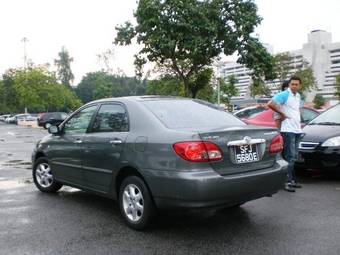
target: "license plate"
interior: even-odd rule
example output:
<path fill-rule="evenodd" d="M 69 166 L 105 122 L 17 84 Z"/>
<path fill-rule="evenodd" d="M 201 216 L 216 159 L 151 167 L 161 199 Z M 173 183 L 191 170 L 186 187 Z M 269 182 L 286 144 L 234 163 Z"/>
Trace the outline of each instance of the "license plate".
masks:
<path fill-rule="evenodd" d="M 259 161 L 259 158 L 256 144 L 253 144 L 249 145 L 235 146 L 235 155 L 236 163 L 246 163 Z"/>

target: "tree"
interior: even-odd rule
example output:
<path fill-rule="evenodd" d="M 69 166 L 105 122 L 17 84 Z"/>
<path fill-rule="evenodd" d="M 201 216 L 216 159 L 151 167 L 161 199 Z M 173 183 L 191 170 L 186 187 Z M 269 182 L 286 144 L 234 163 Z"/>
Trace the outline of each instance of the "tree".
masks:
<path fill-rule="evenodd" d="M 143 64 L 142 58 L 155 63 L 170 74 L 175 73 L 183 83 L 185 96 L 195 97 L 203 87 L 190 86 L 193 77 L 198 77 L 212 64 L 212 60 L 222 53 L 229 55 L 238 52 L 238 62 L 245 65 L 253 70 L 252 76 L 258 79 L 271 79 L 275 78 L 273 67 L 273 59 L 258 39 L 252 36 L 254 29 L 260 24 L 261 19 L 257 14 L 257 5 L 251 0 L 189 0 L 185 1 L 181 0 L 164 1 L 160 0 L 140 0 L 135 15 L 137 25 L 133 26 L 129 21 L 124 24 L 116 27 L 117 33 L 115 43 L 121 45 L 127 45 L 132 43 L 133 38 L 137 37 L 137 42 L 142 45 L 142 50 L 137 54 L 138 64 Z"/>
<path fill-rule="evenodd" d="M 154 95 L 175 96 L 184 96 L 184 93 L 180 79 L 177 77 L 167 74 L 160 78 L 161 79 L 153 80 L 149 81 L 146 88 L 146 94 L 149 95 Z"/>
<path fill-rule="evenodd" d="M 290 74 L 293 69 L 293 67 L 291 64 L 293 60 L 292 56 L 287 52 L 283 53 L 280 53 L 275 55 L 274 58 L 274 69 L 278 79 L 281 84 L 286 80 L 288 79 Z"/>
<path fill-rule="evenodd" d="M 340 75 L 339 73 L 336 77 L 335 87 L 336 91 L 335 94 L 338 98 L 339 101 L 340 99 Z"/>
<path fill-rule="evenodd" d="M 6 112 L 16 112 L 17 107 L 18 103 L 18 99 L 14 86 L 13 78 L 11 77 L 11 73 L 15 70 L 13 69 L 9 69 L 4 75 L 3 73 L 2 88 L 2 92 L 3 90 L 2 96 L 3 100 L 2 109 L 1 111 Z"/>
<path fill-rule="evenodd" d="M 99 71 L 95 72 L 88 73 L 83 77 L 81 81 L 76 88 L 75 91 L 77 95 L 82 101 L 84 103 L 94 100 L 103 98 L 112 97 L 129 96 L 142 95 L 145 93 L 146 81 L 142 80 L 139 80 L 135 78 L 127 77 L 124 75 L 115 75 L 107 73 L 108 72 Z"/>
<path fill-rule="evenodd" d="M 210 68 L 207 68 L 203 69 L 191 77 L 188 84 L 190 90 L 193 98 L 196 98 L 199 91 L 200 91 L 209 86 L 211 78 L 212 78 L 213 70 Z"/>
<path fill-rule="evenodd" d="M 302 83 L 301 87 L 300 92 L 304 97 L 305 95 L 305 94 L 309 92 L 313 89 L 316 88 L 316 80 L 314 76 L 313 71 L 310 67 L 306 67 L 308 68 L 301 69 L 297 71 L 294 75 L 299 77 L 301 79 Z"/>
<path fill-rule="evenodd" d="M 268 97 L 271 96 L 271 91 L 268 87 L 263 81 L 264 80 L 258 79 L 253 79 L 252 83 L 250 86 L 250 94 L 253 98 L 257 96 L 264 96 Z"/>
<path fill-rule="evenodd" d="M 68 52 L 65 47 L 62 47 L 61 51 L 58 53 L 59 59 L 55 59 L 55 64 L 57 67 L 57 76 L 61 83 L 68 87 L 70 89 L 72 89 L 71 84 L 74 78 L 74 76 L 71 69 L 71 63 L 73 60 L 74 59 L 70 57 Z"/>
<path fill-rule="evenodd" d="M 58 110 L 69 111 L 78 108 L 81 104 L 74 94 L 65 87 L 58 83 L 54 74 L 48 71 L 45 67 L 37 66 L 33 66 L 28 68 L 10 69 L 3 75 L 3 83 L 10 92 L 5 94 L 5 102 L 13 102 L 7 106 L 9 112 L 23 112 L 26 107 L 31 112 L 54 111 L 60 111 Z"/>
<path fill-rule="evenodd" d="M 107 49 L 107 50 L 101 53 L 97 54 L 97 58 L 100 66 L 101 66 L 101 71 L 104 72 L 112 73 L 113 71 L 112 65 L 111 63 L 114 57 L 114 50 L 112 49 Z"/>
<path fill-rule="evenodd" d="M 174 75 L 166 74 L 159 79 L 153 80 L 147 82 L 146 93 L 148 95 L 155 95 L 174 96 L 178 96 L 182 97 L 185 95 L 184 90 L 183 84 L 180 78 Z M 197 92 L 196 97 L 200 99 L 212 102 L 214 101 L 214 94 L 213 89 L 209 82 L 210 82 L 212 73 L 211 69 L 203 71 L 199 76 L 194 76 L 190 82 L 192 86 L 196 86 Z"/>
<path fill-rule="evenodd" d="M 3 83 L 4 82 L 0 80 L 0 114 L 3 114 L 8 112 L 8 109 L 5 103 L 5 88 Z"/>
<path fill-rule="evenodd" d="M 230 75 L 227 79 L 227 82 L 225 82 L 225 80 L 221 78 L 217 81 L 220 83 L 220 90 L 222 94 L 221 101 L 227 104 L 228 106 L 230 103 L 231 97 L 236 96 L 240 93 L 239 92 L 235 85 L 238 81 L 236 77 L 234 75 Z"/>
<path fill-rule="evenodd" d="M 323 105 L 324 106 L 325 104 L 325 99 L 321 96 L 323 95 L 317 94 L 316 94 L 313 101 L 314 105 L 315 108 L 317 109 L 321 109 Z"/>

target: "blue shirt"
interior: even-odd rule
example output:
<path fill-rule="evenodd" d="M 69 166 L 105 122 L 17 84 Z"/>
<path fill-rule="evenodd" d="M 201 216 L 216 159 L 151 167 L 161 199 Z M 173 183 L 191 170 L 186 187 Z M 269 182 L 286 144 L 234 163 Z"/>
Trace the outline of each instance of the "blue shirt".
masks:
<path fill-rule="evenodd" d="M 301 102 L 301 97 L 299 93 L 293 94 L 290 89 L 288 89 L 275 95 L 272 99 L 272 100 L 275 104 L 279 105 L 281 110 L 287 117 L 281 124 L 281 132 L 283 132 L 302 133 L 301 126 L 300 109 L 302 101 Z"/>

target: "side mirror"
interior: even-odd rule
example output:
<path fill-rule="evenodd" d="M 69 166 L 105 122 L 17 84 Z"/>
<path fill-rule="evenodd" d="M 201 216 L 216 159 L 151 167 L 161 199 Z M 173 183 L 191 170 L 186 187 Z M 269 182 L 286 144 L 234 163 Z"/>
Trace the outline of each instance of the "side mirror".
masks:
<path fill-rule="evenodd" d="M 58 126 L 52 126 L 54 125 L 51 126 L 48 128 L 48 132 L 51 134 L 59 134 L 60 132 L 60 130 Z"/>

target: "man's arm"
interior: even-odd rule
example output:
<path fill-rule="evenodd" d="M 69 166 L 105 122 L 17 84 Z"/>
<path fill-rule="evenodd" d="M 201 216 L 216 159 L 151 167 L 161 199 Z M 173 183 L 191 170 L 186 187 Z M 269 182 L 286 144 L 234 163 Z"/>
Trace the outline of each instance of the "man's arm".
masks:
<path fill-rule="evenodd" d="M 288 118 L 280 109 L 272 100 L 270 100 L 267 105 L 269 108 L 278 113 L 281 115 L 281 119 L 282 121 L 286 119 L 287 118 Z"/>

